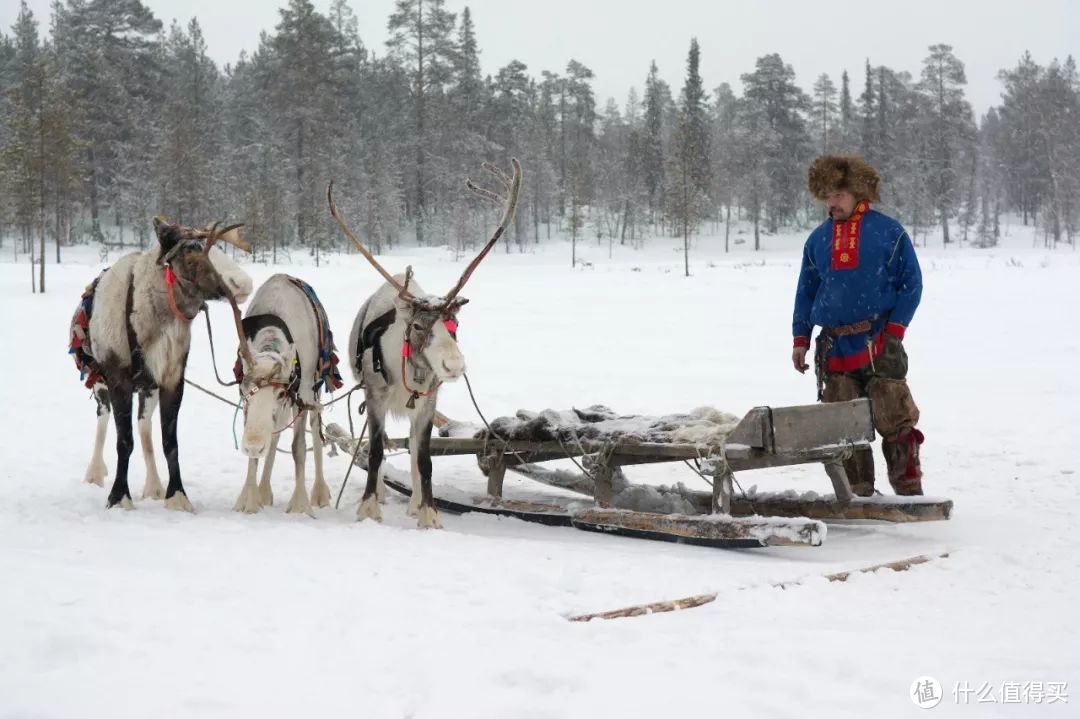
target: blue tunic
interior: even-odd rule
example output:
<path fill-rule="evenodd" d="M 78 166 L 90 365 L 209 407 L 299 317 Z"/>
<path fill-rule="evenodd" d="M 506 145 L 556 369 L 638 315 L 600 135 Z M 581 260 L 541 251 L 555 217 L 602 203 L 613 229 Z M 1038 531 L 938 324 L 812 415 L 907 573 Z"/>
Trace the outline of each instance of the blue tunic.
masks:
<path fill-rule="evenodd" d="M 922 289 L 921 271 L 910 236 L 897 221 L 870 208 L 861 217 L 856 249 L 842 255 L 836 240 L 836 228 L 831 218 L 814 230 L 805 243 L 793 314 L 793 333 L 796 345 L 808 346 L 813 326 L 833 327 L 871 320 L 870 331 L 835 338 L 829 356 L 829 370 L 834 371 L 853 371 L 866 365 L 881 352 L 885 332 L 902 339 L 920 301 Z"/>

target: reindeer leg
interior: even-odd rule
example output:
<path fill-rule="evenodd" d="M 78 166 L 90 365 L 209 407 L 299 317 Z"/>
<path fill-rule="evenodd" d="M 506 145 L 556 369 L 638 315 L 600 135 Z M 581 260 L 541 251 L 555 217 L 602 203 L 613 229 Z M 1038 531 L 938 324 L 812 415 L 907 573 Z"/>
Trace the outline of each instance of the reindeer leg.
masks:
<path fill-rule="evenodd" d="M 412 490 L 406 513 L 408 517 L 419 517 L 422 497 L 421 482 L 421 469 L 419 464 L 421 449 L 417 431 L 417 425 L 423 423 L 413 417 L 410 422 L 410 436 L 409 447 L 411 486 Z"/>
<path fill-rule="evenodd" d="M 138 428 L 141 447 L 146 468 L 146 478 L 142 498 L 159 499 L 164 498 L 164 491 L 156 465 L 152 434 L 152 418 L 154 411 L 158 404 L 158 394 L 155 390 L 149 392 L 139 391 L 138 396 Z"/>
<path fill-rule="evenodd" d="M 259 495 L 258 487 L 255 480 L 257 474 L 258 462 L 258 458 L 250 458 L 248 464 L 248 469 L 245 483 L 239 496 L 232 510 L 250 514 L 258 513 L 262 507 Z"/>
<path fill-rule="evenodd" d="M 132 409 L 133 393 L 130 386 L 118 386 L 114 384 L 115 389 L 111 390 L 110 394 L 117 433 L 117 461 L 116 474 L 108 498 L 107 506 L 110 508 L 118 505 L 126 509 L 134 508 L 129 490 L 127 478 L 130 455 L 134 447 L 132 428 Z"/>
<path fill-rule="evenodd" d="M 292 453 L 294 461 L 294 467 L 295 485 L 294 492 L 286 509 L 286 513 L 303 513 L 314 518 L 306 487 L 305 469 L 306 459 L 306 434 L 305 423 L 307 419 L 307 412 L 302 410 L 296 420 L 293 431 Z"/>
<path fill-rule="evenodd" d="M 103 457 L 104 446 L 107 435 L 108 425 L 111 414 L 109 389 L 104 383 L 94 385 L 94 397 L 96 404 L 97 425 L 93 455 L 85 474 L 85 482 L 103 487 L 105 478 L 109 473 Z"/>
<path fill-rule="evenodd" d="M 268 452 L 264 462 L 261 480 L 259 486 L 259 500 L 262 506 L 272 506 L 274 499 L 271 484 L 271 476 L 277 452 L 279 440 L 281 435 L 278 433 L 272 435 Z"/>
<path fill-rule="evenodd" d="M 419 431 L 413 430 L 410 446 L 417 447 L 411 454 L 415 459 L 414 464 L 415 470 L 419 475 L 420 492 L 421 498 L 417 515 L 419 528 L 442 528 L 437 512 L 434 506 L 431 480 L 432 476 L 432 467 L 430 449 L 431 434 L 433 423 L 431 417 L 427 417 L 425 421 L 416 422 L 414 426 L 419 424 Z M 414 497 L 416 494 L 416 483 L 414 479 Z"/>
<path fill-rule="evenodd" d="M 311 411 L 311 426 L 314 461 L 315 477 L 311 498 L 312 504 L 316 507 L 325 507 L 330 505 L 330 490 L 324 478 L 323 471 L 323 443 L 321 431 L 321 413 L 317 411 Z"/>
<path fill-rule="evenodd" d="M 178 459 L 178 448 L 177 431 L 179 410 L 182 402 L 184 386 L 182 377 L 174 389 L 160 388 L 162 442 L 169 473 L 169 480 L 165 495 L 165 509 L 193 512 L 193 508 L 183 487 Z"/>
<path fill-rule="evenodd" d="M 383 433 L 384 417 L 369 409 L 368 413 L 369 435 L 367 481 L 362 499 L 357 512 L 358 520 L 369 518 L 381 521 L 381 511 L 376 493 L 379 482 L 380 470 L 384 455 Z"/>

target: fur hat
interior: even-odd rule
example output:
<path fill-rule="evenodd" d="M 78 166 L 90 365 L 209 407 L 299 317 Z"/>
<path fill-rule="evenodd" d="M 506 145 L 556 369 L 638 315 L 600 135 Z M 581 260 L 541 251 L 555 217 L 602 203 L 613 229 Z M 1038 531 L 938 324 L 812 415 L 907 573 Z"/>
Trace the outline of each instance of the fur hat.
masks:
<path fill-rule="evenodd" d="M 876 170 L 860 157 L 855 155 L 827 155 L 817 158 L 811 165 L 808 172 L 808 188 L 811 194 L 821 201 L 831 192 L 848 191 L 858 200 L 867 200 L 875 203 L 880 199 L 878 189 L 880 178 Z"/>

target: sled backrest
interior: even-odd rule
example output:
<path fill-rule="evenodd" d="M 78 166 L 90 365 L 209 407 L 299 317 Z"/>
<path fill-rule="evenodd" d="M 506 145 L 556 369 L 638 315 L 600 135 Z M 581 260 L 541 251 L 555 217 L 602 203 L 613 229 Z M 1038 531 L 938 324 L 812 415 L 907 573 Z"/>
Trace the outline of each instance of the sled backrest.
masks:
<path fill-rule="evenodd" d="M 842 444 L 867 445 L 875 439 L 869 399 L 858 399 L 853 401 L 784 407 L 756 407 L 746 414 L 727 439 L 728 444 L 741 444 L 773 454 L 783 454 Z"/>

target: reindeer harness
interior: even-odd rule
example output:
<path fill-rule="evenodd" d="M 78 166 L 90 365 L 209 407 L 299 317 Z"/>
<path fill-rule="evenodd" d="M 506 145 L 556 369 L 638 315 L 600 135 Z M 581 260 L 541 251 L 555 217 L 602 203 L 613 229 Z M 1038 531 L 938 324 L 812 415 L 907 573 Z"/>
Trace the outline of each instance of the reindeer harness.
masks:
<path fill-rule="evenodd" d="M 303 292 L 310 303 L 316 319 L 319 344 L 317 351 L 317 378 L 312 391 L 317 394 L 325 386 L 331 391 L 342 387 L 343 381 L 337 366 L 339 361 L 334 349 L 333 337 L 329 327 L 325 310 L 311 286 L 295 277 L 289 277 L 290 282 Z M 265 380 L 255 384 L 243 397 L 244 406 L 261 389 L 269 387 L 283 390 L 288 401 L 297 408 L 305 408 L 300 393 L 303 370 L 299 359 L 295 359 L 289 379 L 287 383 Z M 265 313 L 244 317 L 241 322 L 246 341 L 253 340 L 259 331 L 267 327 L 275 327 L 281 331 L 289 344 L 294 344 L 293 336 L 285 322 L 277 315 Z M 238 383 L 242 383 L 244 377 L 243 362 L 239 353 L 234 368 L 234 375 Z"/>

